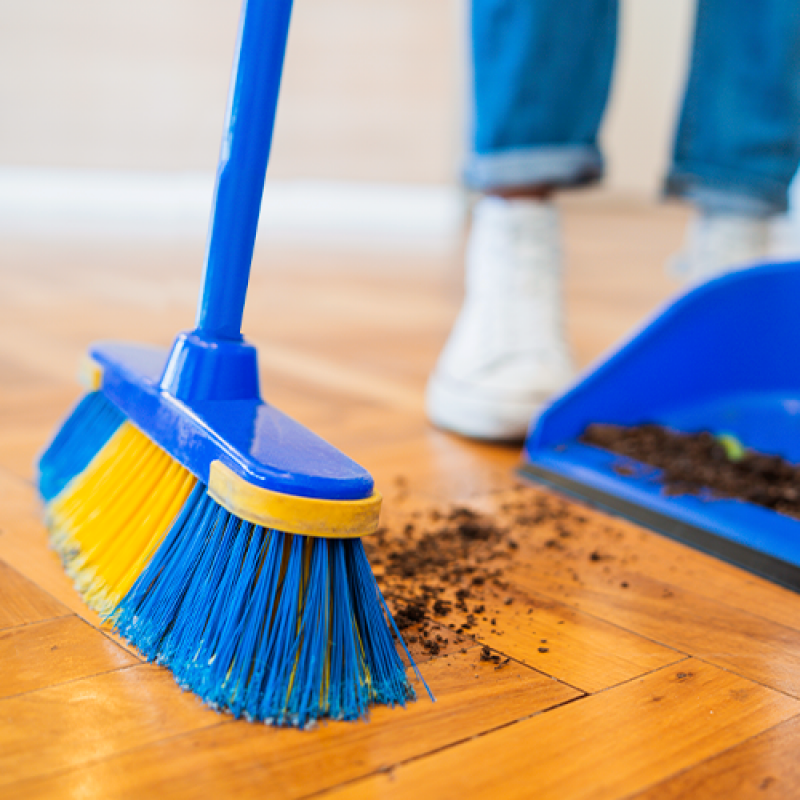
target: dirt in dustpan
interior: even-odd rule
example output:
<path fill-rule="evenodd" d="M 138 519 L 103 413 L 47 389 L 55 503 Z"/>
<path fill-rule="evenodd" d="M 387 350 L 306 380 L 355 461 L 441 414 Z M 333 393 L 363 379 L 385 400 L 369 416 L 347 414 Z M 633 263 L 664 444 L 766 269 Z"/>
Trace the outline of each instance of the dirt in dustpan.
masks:
<path fill-rule="evenodd" d="M 662 470 L 661 480 L 667 493 L 673 495 L 694 494 L 714 499 L 740 499 L 800 519 L 800 465 L 792 464 L 779 456 L 761 453 L 741 447 L 732 437 L 722 437 L 708 432 L 682 433 L 652 424 L 629 427 L 605 424 L 594 424 L 589 426 L 581 437 L 581 441 Z M 620 474 L 635 475 L 641 472 L 634 463 L 622 460 L 613 467 Z"/>

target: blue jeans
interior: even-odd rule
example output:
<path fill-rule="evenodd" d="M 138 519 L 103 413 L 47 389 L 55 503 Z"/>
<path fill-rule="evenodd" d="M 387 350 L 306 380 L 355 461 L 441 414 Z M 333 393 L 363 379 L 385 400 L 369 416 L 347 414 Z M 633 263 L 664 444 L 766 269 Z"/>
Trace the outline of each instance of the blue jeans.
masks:
<path fill-rule="evenodd" d="M 613 71 L 618 9 L 616 0 L 471 0 L 474 100 L 472 149 L 465 166 L 465 182 L 477 191 L 539 185 L 570 186 L 594 182 L 603 175 L 603 158 L 596 141 Z M 666 194 L 688 198 L 705 211 L 769 216 L 787 210 L 787 190 L 800 164 L 800 3 L 796 0 L 698 0 L 692 59 L 670 169 L 665 184 Z"/>

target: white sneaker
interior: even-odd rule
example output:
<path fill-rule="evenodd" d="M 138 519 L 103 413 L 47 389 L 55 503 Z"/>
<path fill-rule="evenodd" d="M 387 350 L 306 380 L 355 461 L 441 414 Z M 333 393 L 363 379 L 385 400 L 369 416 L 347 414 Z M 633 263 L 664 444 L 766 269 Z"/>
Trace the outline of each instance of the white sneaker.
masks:
<path fill-rule="evenodd" d="M 767 218 L 728 214 L 699 214 L 690 223 L 684 248 L 671 262 L 670 271 L 677 277 L 690 281 L 701 281 L 731 271 L 747 267 L 766 258 L 770 251 L 771 219 Z"/>
<path fill-rule="evenodd" d="M 524 437 L 531 419 L 544 402 L 572 378 L 574 369 L 564 334 L 563 318 L 561 234 L 557 210 L 552 204 L 536 201 L 490 197 L 480 200 L 475 209 L 466 258 L 465 301 L 428 383 L 426 395 L 427 414 L 434 425 L 474 438 L 494 440 L 518 440 Z"/>

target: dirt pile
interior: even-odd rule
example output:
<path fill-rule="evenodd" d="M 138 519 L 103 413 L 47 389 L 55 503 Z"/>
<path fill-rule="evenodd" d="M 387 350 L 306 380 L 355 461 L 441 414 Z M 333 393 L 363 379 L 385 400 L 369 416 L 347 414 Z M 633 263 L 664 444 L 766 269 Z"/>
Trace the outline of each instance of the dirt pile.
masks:
<path fill-rule="evenodd" d="M 557 547 L 571 535 L 569 523 L 581 518 L 562 500 L 529 487 L 520 487 L 492 514 L 462 505 L 448 508 L 416 509 L 409 517 L 396 520 L 364 540 L 368 557 L 397 624 L 407 642 L 426 655 L 436 656 L 447 647 L 451 650 L 467 644 L 467 638 L 476 634 L 479 627 L 502 634 L 502 620 L 517 603 L 505 575 L 519 549 L 518 537 L 549 536 L 547 547 Z M 501 665 L 504 661 L 485 655 L 481 658 Z"/>
<path fill-rule="evenodd" d="M 589 426 L 581 438 L 582 442 L 597 446 L 663 471 L 659 477 L 669 495 L 692 494 L 714 498 L 728 498 L 744 500 L 800 519 L 800 468 L 778 456 L 745 450 L 734 458 L 719 438 L 707 432 L 695 433 L 681 433 L 656 425 L 624 426 L 596 424 Z M 615 467 L 623 475 L 643 474 L 634 463 L 622 462 Z"/>

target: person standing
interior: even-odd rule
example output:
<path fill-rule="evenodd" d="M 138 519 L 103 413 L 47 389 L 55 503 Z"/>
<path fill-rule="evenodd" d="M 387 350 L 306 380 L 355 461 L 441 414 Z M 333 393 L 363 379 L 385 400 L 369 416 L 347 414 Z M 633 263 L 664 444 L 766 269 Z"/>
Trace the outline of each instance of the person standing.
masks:
<path fill-rule="evenodd" d="M 428 418 L 440 428 L 486 440 L 520 440 L 537 408 L 572 379 L 575 367 L 564 334 L 561 232 L 554 196 L 561 189 L 591 184 L 602 178 L 604 166 L 597 138 L 611 83 L 617 34 L 618 0 L 472 0 L 471 21 L 474 108 L 470 152 L 463 172 L 467 186 L 481 195 L 475 207 L 466 253 L 464 304 L 426 386 Z M 786 211 L 789 186 L 800 164 L 800 4 L 793 0 L 698 0 L 691 62 L 669 170 L 664 183 L 665 195 L 688 199 L 696 210 L 679 263 L 686 280 L 700 280 L 766 257 L 772 218 Z"/>

